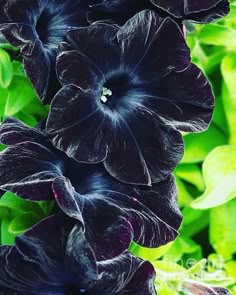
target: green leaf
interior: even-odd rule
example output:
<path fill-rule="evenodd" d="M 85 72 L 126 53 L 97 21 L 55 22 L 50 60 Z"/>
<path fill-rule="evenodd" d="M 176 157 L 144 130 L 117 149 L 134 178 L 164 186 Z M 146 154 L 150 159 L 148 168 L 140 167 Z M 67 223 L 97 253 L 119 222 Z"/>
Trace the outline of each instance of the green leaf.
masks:
<path fill-rule="evenodd" d="M 0 204 L 0 220 L 4 219 L 6 217 L 10 217 L 14 215 L 12 214 L 14 214 L 12 209 L 6 206 Z"/>
<path fill-rule="evenodd" d="M 187 189 L 187 188 L 184 182 L 177 176 L 176 177 L 176 181 L 178 192 L 178 200 L 180 207 L 182 207 L 189 206 L 189 205 L 193 200 L 193 198 Z"/>
<path fill-rule="evenodd" d="M 20 214 L 27 212 L 33 212 L 39 216 L 44 217 L 44 213 L 40 206 L 39 206 L 38 202 L 36 202 L 25 200 L 21 198 L 10 192 L 6 192 L 2 197 L 0 200 L 0 206 L 3 206 L 13 210 L 17 212 Z"/>
<path fill-rule="evenodd" d="M 230 143 L 232 144 L 236 144 L 236 126 L 235 122 L 236 106 L 236 93 L 235 89 L 236 73 L 236 54 L 234 53 L 230 53 L 222 60 L 221 71 L 224 79 L 222 95 L 223 102 L 226 113 L 226 117 L 228 122 L 230 134 Z"/>
<path fill-rule="evenodd" d="M 0 87 L 0 116 L 2 117 L 4 116 L 5 106 L 7 101 L 8 93 L 6 89 L 1 89 Z M 1 124 L 2 119 L 0 122 Z"/>
<path fill-rule="evenodd" d="M 202 255 L 201 246 L 196 243 L 191 239 L 183 235 L 180 235 L 174 242 L 171 247 L 169 251 L 164 255 L 164 259 L 171 260 L 169 261 L 176 262 L 180 260 L 183 261 L 184 256 L 188 259 L 188 258 L 195 259 L 197 260 L 202 259 Z"/>
<path fill-rule="evenodd" d="M 185 151 L 182 163 L 199 163 L 203 161 L 211 150 L 220 145 L 226 144 L 227 142 L 227 138 L 219 128 L 213 124 L 211 124 L 211 125 L 207 131 L 202 133 L 196 134 L 188 134 L 184 136 L 185 146 Z"/>
<path fill-rule="evenodd" d="M 17 235 L 21 234 L 30 228 L 35 224 L 40 221 L 40 217 L 31 212 L 28 213 L 25 213 L 21 215 L 18 216 L 11 221 L 9 225 L 9 232 L 13 234 Z"/>
<path fill-rule="evenodd" d="M 234 278 L 234 279 L 236 283 L 236 261 L 231 260 L 231 261 L 226 262 L 224 265 L 224 267 L 227 273 L 227 275 L 233 278 Z"/>
<path fill-rule="evenodd" d="M 223 100 L 222 97 L 218 97 L 217 99 L 216 97 L 216 102 L 213 115 L 213 122 L 215 126 L 221 130 L 227 137 L 228 140 L 229 135 L 229 131 L 228 124 L 226 116 L 225 109 L 223 104 Z"/>
<path fill-rule="evenodd" d="M 14 77 L 10 86 L 8 89 L 8 95 L 7 102 L 5 108 L 5 116 L 11 116 L 17 113 L 23 109 L 36 95 L 29 81 L 25 77 L 21 76 L 14 76 Z"/>
<path fill-rule="evenodd" d="M 225 260 L 230 259 L 233 254 L 236 253 L 236 237 L 235 233 L 236 217 L 236 198 L 230 202 L 224 205 L 215 208 L 211 210 L 210 215 L 210 240 L 212 245 L 218 254 L 222 255 Z"/>
<path fill-rule="evenodd" d="M 30 126 L 34 127 L 37 123 L 38 122 L 35 117 L 34 117 L 31 115 L 27 113 L 22 112 L 18 112 L 14 117 L 18 118 L 20 120 L 29 126 Z"/>
<path fill-rule="evenodd" d="M 6 218 L 2 220 L 1 225 L 1 244 L 4 245 L 13 245 L 15 240 L 16 235 L 9 232 L 9 224 L 11 223 L 11 219 L 10 218 Z"/>
<path fill-rule="evenodd" d="M 148 248 L 142 247 L 137 244 L 134 242 L 132 242 L 130 247 L 129 250 L 132 253 L 136 256 L 140 257 L 142 259 L 146 260 L 153 261 L 161 257 L 168 252 L 168 251 L 171 247 L 173 243 L 174 242 L 171 242 L 166 245 L 162 246 L 158 248 Z"/>
<path fill-rule="evenodd" d="M 228 146 L 222 146 L 215 149 L 210 153 L 206 159 L 203 164 L 203 174 L 206 185 L 206 189 L 203 195 L 194 201 L 191 205 L 193 208 L 200 209 L 206 209 L 215 207 L 224 204 L 228 202 L 236 196 L 236 146 L 226 145 Z"/>
<path fill-rule="evenodd" d="M 195 186 L 199 191 L 203 191 L 205 187 L 204 181 L 203 178 L 200 167 L 198 165 L 194 164 L 179 164 L 175 170 L 175 174 L 179 177 L 187 182 L 188 182 Z"/>
<path fill-rule="evenodd" d="M 10 84 L 12 80 L 13 74 L 13 69 L 11 61 L 9 56 L 8 53 L 0 48 L 0 87 L 5 88 L 7 88 Z"/>
<path fill-rule="evenodd" d="M 185 207 L 182 212 L 183 216 L 183 223 L 182 223 L 180 231 L 184 236 L 189 237 L 193 236 L 197 234 L 207 227 L 208 227 L 209 221 L 209 215 L 208 211 L 197 210 L 193 209 L 190 207 Z"/>
<path fill-rule="evenodd" d="M 232 48 L 236 47 L 236 30 L 226 26 L 214 23 L 210 23 L 212 24 L 205 25 L 198 35 L 200 42 L 208 45 L 223 46 L 230 48 Z"/>

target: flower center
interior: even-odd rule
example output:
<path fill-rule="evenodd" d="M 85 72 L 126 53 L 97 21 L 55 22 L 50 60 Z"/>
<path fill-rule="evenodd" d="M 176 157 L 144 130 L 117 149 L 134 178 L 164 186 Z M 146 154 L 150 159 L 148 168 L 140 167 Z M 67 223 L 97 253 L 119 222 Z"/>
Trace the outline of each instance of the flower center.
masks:
<path fill-rule="evenodd" d="M 106 82 L 103 86 L 102 88 L 102 92 L 100 98 L 100 102 L 105 106 L 110 108 L 108 109 L 116 109 L 120 106 L 127 102 L 127 98 L 129 94 L 129 91 L 132 90 L 133 85 L 132 84 L 128 75 L 129 74 L 123 73 L 123 74 L 116 75 L 118 74 L 113 74 Z"/>
<path fill-rule="evenodd" d="M 45 11 L 43 11 L 37 21 L 36 26 L 36 31 L 39 37 L 39 38 L 44 45 L 47 45 L 48 41 L 49 31 L 49 26 L 50 18 L 49 14 Z"/>
<path fill-rule="evenodd" d="M 112 96 L 112 91 L 109 89 L 105 87 L 103 87 L 102 91 L 102 95 L 100 99 L 102 103 L 105 103 L 103 104 L 107 103 L 108 99 Z"/>
<path fill-rule="evenodd" d="M 76 286 L 77 285 L 71 284 L 67 284 L 69 285 L 65 285 L 64 290 L 64 295 L 85 295 L 87 294 L 85 289 L 81 289 Z"/>

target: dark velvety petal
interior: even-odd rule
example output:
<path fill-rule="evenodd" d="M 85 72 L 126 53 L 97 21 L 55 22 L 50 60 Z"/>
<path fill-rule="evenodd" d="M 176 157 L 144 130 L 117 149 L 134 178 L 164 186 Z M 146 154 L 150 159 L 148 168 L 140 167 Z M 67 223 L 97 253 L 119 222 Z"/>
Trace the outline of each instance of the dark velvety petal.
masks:
<path fill-rule="evenodd" d="M 58 178 L 54 180 L 53 189 L 56 201 L 62 210 L 71 217 L 81 219 L 81 211 L 86 229 L 86 236 L 88 241 L 91 245 L 96 256 L 97 261 L 98 260 L 110 259 L 124 252 L 128 248 L 132 238 L 132 228 L 129 222 L 120 214 L 120 209 L 110 203 L 108 207 L 101 199 L 94 202 L 86 198 L 86 196 L 76 193 L 68 181 L 64 178 Z"/>
<path fill-rule="evenodd" d="M 185 6 L 185 10 L 186 14 L 189 14 L 199 12 L 213 8 L 223 0 L 209 0 L 202 2 L 204 1 L 198 0 L 195 1 L 187 0 Z"/>
<path fill-rule="evenodd" d="M 49 77 L 50 77 L 50 60 L 48 55 L 41 42 L 37 37 L 37 35 L 33 27 L 29 25 L 24 25 L 15 23 L 13 24 L 4 24 L 0 26 L 0 30 L 4 35 L 9 42 L 13 45 L 21 48 L 20 51 L 23 57 L 24 68 L 26 73 L 34 87 L 38 95 L 43 102 L 47 93 Z"/>
<path fill-rule="evenodd" d="M 87 28 L 83 28 L 76 30 L 70 31 L 67 35 L 66 39 L 72 47 L 78 53 L 89 58 L 104 75 L 108 76 L 110 72 L 119 68 L 120 64 L 120 57 L 121 51 L 118 44 L 117 40 L 116 35 L 118 31 L 118 27 L 112 25 L 99 23 L 90 26 Z M 73 64 L 73 61 L 69 61 L 70 64 Z"/>
<path fill-rule="evenodd" d="M 4 1 L 2 11 L 0 11 L 0 15 L 3 14 L 3 20 L 6 19 L 6 23 L 1 24 L 0 30 L 12 45 L 20 47 L 23 58 L 24 68 L 38 95 L 43 103 L 50 103 L 53 97 L 60 87 L 54 69 L 56 57 L 56 53 L 58 46 L 63 40 L 68 31 L 79 27 L 87 25 L 86 16 L 86 12 L 88 8 L 88 1 L 84 0 L 69 1 L 55 0 L 48 1 L 44 0 L 36 0 L 32 3 L 27 0 Z"/>
<path fill-rule="evenodd" d="M 94 92 L 93 96 L 97 95 L 101 93 L 101 81 L 104 80 L 103 74 L 101 72 L 94 63 L 91 62 L 86 56 L 82 55 L 77 51 L 68 49 L 67 43 L 62 43 L 60 47 L 60 53 L 57 58 L 57 72 L 59 80 L 64 84 L 74 84 L 80 88 L 84 90 L 89 90 Z"/>
<path fill-rule="evenodd" d="M 26 141 L 29 141 L 37 143 L 42 144 L 45 146 L 49 146 L 49 142 L 45 134 L 34 128 L 32 128 L 23 123 L 19 120 L 15 118 L 11 117 L 8 117 L 0 126 L 0 141 L 2 144 L 9 145 L 15 145 L 19 143 L 22 143 Z"/>
<path fill-rule="evenodd" d="M 117 34 L 118 40 L 123 50 L 123 60 L 124 66 L 129 65 L 138 72 L 139 80 L 144 81 L 154 79 L 164 75 L 172 70 L 178 71 L 182 71 L 188 67 L 190 63 L 190 52 L 186 44 L 182 33 L 177 24 L 173 20 L 169 19 L 164 20 L 158 16 L 155 12 L 149 10 L 145 10 L 136 15 L 121 28 Z"/>
<path fill-rule="evenodd" d="M 119 120 L 116 122 L 113 117 L 106 113 L 99 109 L 99 103 L 91 100 L 92 93 L 83 91 L 74 86 L 70 85 L 61 90 L 52 102 L 51 111 L 48 118 L 47 127 L 47 131 L 54 145 L 65 152 L 70 156 L 81 162 L 89 163 L 100 162 L 106 159 L 108 147 L 111 152 L 106 162 L 106 166 L 109 172 L 118 179 L 127 182 L 138 184 L 150 184 L 151 182 L 142 154 L 132 135 L 125 124 Z"/>
<path fill-rule="evenodd" d="M 131 295 L 135 294 L 140 295 L 156 295 L 154 284 L 155 273 L 152 265 L 148 262 L 144 262 L 136 257 L 129 253 L 125 253 L 109 261 L 104 263 L 102 262 L 98 263 L 98 270 L 100 274 L 99 279 L 96 285 L 96 290 L 102 288 L 106 291 L 105 294 L 117 294 L 122 295 L 124 294 Z M 114 274 L 111 276 L 110 274 Z"/>
<path fill-rule="evenodd" d="M 106 137 L 104 137 L 103 129 L 107 129 L 107 133 L 110 132 L 110 126 L 108 120 L 106 120 L 105 115 L 99 110 L 97 102 L 92 100 L 93 92 L 86 92 L 73 85 L 68 85 L 61 90 L 54 99 L 52 103 L 50 112 L 47 123 L 47 132 L 52 139 L 53 144 L 59 149 L 67 153 L 68 156 L 72 157 L 81 162 L 98 162 L 103 161 L 107 154 Z"/>
<path fill-rule="evenodd" d="M 0 286 L 7 286 L 14 290 L 24 294 L 33 294 L 35 290 L 47 293 L 58 287 L 63 283 L 64 261 L 67 238 L 74 225 L 70 220 L 56 216 L 52 216 L 42 221 L 24 234 L 16 238 L 15 246 L 4 246 L 0 247 L 0 256 L 1 264 L 0 275 Z"/>
<path fill-rule="evenodd" d="M 96 5 L 92 5 L 91 10 L 88 14 L 88 18 L 91 22 L 95 21 L 104 20 L 111 22 L 114 21 L 119 24 L 124 24 L 125 20 L 127 20 L 137 13 L 143 10 L 148 9 L 155 11 L 160 16 L 164 18 L 168 16 L 175 19 L 175 21 L 179 23 L 184 20 L 188 20 L 195 21 L 201 23 L 210 22 L 218 18 L 225 16 L 229 11 L 229 0 L 208 0 L 210 1 L 178 0 L 173 1 L 171 0 L 143 0 L 139 1 L 131 0 L 119 0 L 121 1 L 113 0 L 101 0 L 96 3 Z"/>
<path fill-rule="evenodd" d="M 150 0 L 155 6 L 162 9 L 166 11 L 173 16 L 179 18 L 183 16 L 184 15 L 185 3 L 189 1 L 181 0 L 174 0 L 176 1 L 168 0 Z"/>
<path fill-rule="evenodd" d="M 15 23 L 5 23 L 0 25 L 0 32 L 3 34 L 10 44 L 16 47 L 20 47 L 21 49 L 21 53 L 24 55 L 31 55 L 34 48 L 37 37 L 33 28 L 31 25 L 26 25 Z"/>
<path fill-rule="evenodd" d="M 15 292 L 8 288 L 5 288 L 0 286 L 0 289 L 1 295 L 24 295 L 19 293 L 20 292 Z"/>
<path fill-rule="evenodd" d="M 83 219 L 81 211 L 82 208 L 82 211 L 84 206 L 83 202 L 83 198 L 80 199 L 80 203 L 77 203 L 77 202 L 74 196 L 76 193 L 71 185 L 70 181 L 64 177 L 57 177 L 53 182 L 52 187 L 54 194 L 55 199 L 61 210 L 70 217 L 80 221 L 82 223 L 83 223 Z"/>
<path fill-rule="evenodd" d="M 230 295 L 230 292 L 224 288 L 220 287 L 211 286 L 200 282 L 192 281 L 188 280 L 190 281 L 184 281 L 182 286 L 182 290 L 181 290 L 184 294 L 189 295 Z"/>
<path fill-rule="evenodd" d="M 227 0 L 221 0 L 221 1 L 217 3 L 217 5 L 213 7 L 208 10 L 206 10 L 196 13 L 191 13 L 188 15 L 188 19 L 192 20 L 199 23 L 208 23 L 213 21 L 219 18 L 221 18 L 225 16 L 229 13 L 230 9 L 229 1 Z"/>
<path fill-rule="evenodd" d="M 145 261 L 147 262 L 140 262 L 139 266 L 138 268 L 129 282 L 121 293 L 122 294 L 127 295 L 131 295 L 135 294 L 140 295 L 146 294 L 144 295 L 153 295 L 157 294 L 155 288 L 154 284 L 155 276 L 155 272 L 153 267 L 150 262 Z"/>
<path fill-rule="evenodd" d="M 61 175 L 63 167 L 63 164 L 60 158 L 48 148 L 36 143 L 29 142 L 25 142 L 8 148 L 0 153 L 0 189 L 7 191 L 10 191 L 24 198 L 37 201 L 40 200 L 48 200 L 52 199 L 51 184 L 54 178 Z"/>
<path fill-rule="evenodd" d="M 213 288 L 217 295 L 230 295 L 230 291 L 224 288 L 220 287 L 213 287 Z"/>
<path fill-rule="evenodd" d="M 53 188 L 56 201 L 64 212 L 71 217 L 81 220 L 81 212 L 88 232 L 94 239 L 98 245 L 104 243 L 104 236 L 116 235 L 118 230 L 123 232 L 119 238 L 123 245 L 127 246 L 132 235 L 134 240 L 141 245 L 149 247 L 157 247 L 173 240 L 178 235 L 177 231 L 181 222 L 181 215 L 178 207 L 177 198 L 177 191 L 174 178 L 170 176 L 167 180 L 154 185 L 151 187 L 127 185 L 118 181 L 109 175 L 103 167 L 96 165 L 97 167 L 90 171 L 87 177 L 78 176 L 76 187 L 77 194 L 66 179 L 58 178 L 53 182 Z M 81 167 L 81 171 L 85 173 L 86 167 Z M 127 221 L 133 227 L 127 226 Z M 121 228 L 120 224 L 122 220 L 123 224 Z M 103 249 L 107 248 L 103 244 Z M 102 252 L 94 250 L 97 253 Z M 101 220 L 100 224 L 97 220 Z"/>
<path fill-rule="evenodd" d="M 34 87 L 38 95 L 42 102 L 45 102 L 48 86 L 50 74 L 51 69 L 50 60 L 47 54 L 44 50 L 40 41 L 36 40 L 34 46 L 30 56 L 26 55 L 23 60 L 24 66 L 25 71 L 30 80 Z"/>
<path fill-rule="evenodd" d="M 214 106 L 214 96 L 210 85 L 207 79 L 204 75 L 195 65 L 192 64 L 187 70 L 182 73 L 176 74 L 177 73 L 172 73 L 160 79 L 159 81 L 151 83 L 149 88 L 150 96 L 145 97 L 143 104 L 146 108 L 151 110 L 161 118 L 169 125 L 173 126 L 179 130 L 188 132 L 197 131 L 197 132 L 206 130 L 211 120 Z"/>
<path fill-rule="evenodd" d="M 132 114 L 128 114 L 128 115 L 120 113 L 120 129 L 112 143 L 112 148 L 110 148 L 107 157 L 104 162 L 105 167 L 109 172 L 112 175 L 119 180 L 124 182 L 136 184 L 149 184 L 163 180 L 174 169 L 181 159 L 183 155 L 183 141 L 179 132 L 167 126 L 163 126 L 149 109 L 145 109 L 137 104 L 133 110 Z M 145 178 L 148 171 L 148 177 Z"/>
<path fill-rule="evenodd" d="M 90 289 L 90 286 L 96 282 L 98 273 L 97 270 L 96 258 L 92 249 L 85 238 L 84 234 L 83 229 L 80 224 L 76 224 L 69 236 L 66 247 L 65 268 L 66 272 L 68 275 L 71 281 L 78 285 L 79 288 L 84 289 Z"/>
<path fill-rule="evenodd" d="M 132 132 L 131 128 L 122 117 L 123 116 L 118 115 L 118 119 L 116 124 L 114 124 L 112 134 L 110 130 L 109 147 L 109 151 L 105 160 L 104 161 L 104 165 L 108 172 L 114 177 L 118 180 L 127 183 L 146 185 L 151 185 L 151 179 L 150 172 L 147 166 L 147 160 L 143 153 L 142 147 L 140 145 L 135 136 Z"/>
<path fill-rule="evenodd" d="M 28 261 L 17 249 L 9 246 L 0 246 L 0 261 L 1 265 L 0 274 L 0 291 L 2 287 L 6 288 L 9 287 L 12 289 L 10 294 L 31 294 L 36 287 L 37 289 L 44 278 L 44 274 L 42 274 L 38 265 L 33 262 Z"/>
<path fill-rule="evenodd" d="M 35 0 L 37 1 L 31 1 L 25 0 L 17 1 L 15 0 L 11 1 L 7 0 L 3 0 L 1 1 L 1 5 L 2 13 L 4 14 L 8 21 L 13 21 L 19 23 L 28 24 L 32 24 L 34 23 L 34 19 L 41 13 L 40 4 L 41 1 Z"/>

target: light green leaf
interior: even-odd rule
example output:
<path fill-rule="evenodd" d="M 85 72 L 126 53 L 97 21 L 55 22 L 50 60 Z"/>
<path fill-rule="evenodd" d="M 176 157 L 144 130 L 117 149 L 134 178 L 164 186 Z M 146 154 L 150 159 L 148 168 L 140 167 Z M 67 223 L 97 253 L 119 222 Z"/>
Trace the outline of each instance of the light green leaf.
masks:
<path fill-rule="evenodd" d="M 227 137 L 228 140 L 229 135 L 229 131 L 228 124 L 225 111 L 225 107 L 224 106 L 222 97 L 217 97 L 216 100 L 213 116 L 213 122 L 215 126 L 221 130 Z"/>
<path fill-rule="evenodd" d="M 200 42 L 209 45 L 224 46 L 229 48 L 233 48 L 236 47 L 236 30 L 235 30 L 231 28 L 220 24 L 212 23 L 211 24 L 205 25 L 198 35 Z"/>
<path fill-rule="evenodd" d="M 230 142 L 228 143 L 235 144 L 236 144 L 236 126 L 235 122 L 236 106 L 236 93 L 235 88 L 236 82 L 235 84 L 236 78 L 236 53 L 230 53 L 222 60 L 221 71 L 224 79 L 222 95 L 223 102 L 226 113 L 226 117 L 228 122 L 230 134 Z"/>
<path fill-rule="evenodd" d="M 203 195 L 194 201 L 191 205 L 193 208 L 200 209 L 206 209 L 215 207 L 224 204 L 228 202 L 236 196 L 236 146 L 229 146 L 221 146 L 215 149 L 210 153 L 206 159 L 203 164 L 203 174 L 206 185 L 206 189 Z"/>
<path fill-rule="evenodd" d="M 193 236 L 197 234 L 207 227 L 209 223 L 209 215 L 208 211 L 196 210 L 191 208 L 191 207 L 187 207 L 182 210 L 183 218 L 183 222 L 181 226 L 180 232 L 185 236 L 189 237 Z"/>
<path fill-rule="evenodd" d="M 164 259 L 169 260 L 173 262 L 176 262 L 183 258 L 184 255 L 193 259 L 197 259 L 198 260 L 202 259 L 202 257 L 201 246 L 196 243 L 191 239 L 183 235 L 180 235 L 174 242 L 171 247 L 169 251 L 164 255 Z"/>
<path fill-rule="evenodd" d="M 9 56 L 8 53 L 0 48 L 0 87 L 5 88 L 7 88 L 10 84 L 12 80 L 13 74 L 13 69 L 11 61 Z"/>
<path fill-rule="evenodd" d="M 20 214 L 27 212 L 33 212 L 39 216 L 43 217 L 44 216 L 44 212 L 43 211 L 37 202 L 36 202 L 25 200 L 21 198 L 10 192 L 6 192 L 2 197 L 0 200 L 0 206 L 3 206 L 13 210 L 19 213 Z"/>
<path fill-rule="evenodd" d="M 217 207 L 211 210 L 210 215 L 210 240 L 212 245 L 218 254 L 222 255 L 225 260 L 230 259 L 233 254 L 236 253 L 236 237 L 235 233 L 236 217 L 236 199 L 232 199 L 230 203 Z"/>
<path fill-rule="evenodd" d="M 178 200 L 180 207 L 190 206 L 188 205 L 193 201 L 193 197 L 191 195 L 188 191 L 184 182 L 177 176 L 176 177 L 176 181 L 178 192 Z"/>
<path fill-rule="evenodd" d="M 11 219 L 9 218 L 4 218 L 1 223 L 1 244 L 4 245 L 13 245 L 14 243 L 15 237 L 16 235 L 12 233 L 9 232 L 9 224 L 11 223 Z"/>
<path fill-rule="evenodd" d="M 179 177 L 187 182 L 188 182 L 195 186 L 199 191 L 203 191 L 205 187 L 204 181 L 203 178 L 200 167 L 196 164 L 179 164 L 175 170 L 175 174 Z"/>
<path fill-rule="evenodd" d="M 35 224 L 40 221 L 40 217 L 31 212 L 28 213 L 25 213 L 21 215 L 18 216 L 11 221 L 9 225 L 9 232 L 13 234 L 18 235 L 24 232 L 30 228 Z"/>
<path fill-rule="evenodd" d="M 226 262 L 224 265 L 224 267 L 227 273 L 227 275 L 233 278 L 234 278 L 234 279 L 236 283 L 236 261 L 231 260 L 231 261 Z"/>
<path fill-rule="evenodd" d="M 131 247 L 130 245 L 129 251 L 134 254 L 134 255 L 139 257 L 142 259 L 146 260 L 153 261 L 161 257 L 168 252 L 168 251 L 171 247 L 173 243 L 174 242 L 171 242 L 166 245 L 162 246 L 158 248 L 148 248 L 142 247 L 137 244 L 134 242 L 132 242 Z"/>
<path fill-rule="evenodd" d="M 35 96 L 35 92 L 32 87 L 29 81 L 25 77 L 21 76 L 14 76 L 14 77 L 10 86 L 8 89 L 8 95 L 7 102 L 5 108 L 5 116 L 11 116 L 17 113 L 25 107 Z"/>
<path fill-rule="evenodd" d="M 2 117 L 4 116 L 5 106 L 7 101 L 8 93 L 6 89 L 4 89 L 0 88 L 0 116 Z M 1 124 L 1 120 L 0 122 Z"/>
<path fill-rule="evenodd" d="M 208 130 L 202 133 L 196 134 L 188 134 L 184 136 L 185 146 L 185 151 L 182 163 L 198 163 L 202 162 L 211 150 L 220 145 L 226 144 L 227 142 L 227 138 L 219 128 L 213 124 L 212 123 Z"/>

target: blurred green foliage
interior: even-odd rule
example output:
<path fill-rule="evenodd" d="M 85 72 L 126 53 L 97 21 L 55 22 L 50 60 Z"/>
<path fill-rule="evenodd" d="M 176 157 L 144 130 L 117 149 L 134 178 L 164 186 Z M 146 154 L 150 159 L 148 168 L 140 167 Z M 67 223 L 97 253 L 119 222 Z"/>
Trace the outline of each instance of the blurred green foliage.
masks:
<path fill-rule="evenodd" d="M 209 128 L 206 132 L 195 134 L 184 134 L 185 146 L 185 153 L 182 161 L 175 171 L 176 180 L 179 192 L 179 203 L 184 217 L 179 236 L 175 241 L 156 249 L 147 249 L 132 243 L 129 250 L 136 255 L 152 262 L 157 271 L 156 284 L 159 295 L 171 295 L 186 294 L 183 287 L 188 281 L 195 281 L 199 284 L 217 285 L 229 288 L 232 295 L 236 295 L 236 134 L 236 1 L 231 1 L 231 12 L 225 19 L 206 25 L 188 25 L 189 31 L 187 40 L 192 52 L 192 59 L 205 73 L 209 79 L 216 97 L 216 105 L 212 122 Z M 18 61 L 12 60 L 6 50 L 7 46 L 0 46 L 0 117 L 2 121 L 8 116 L 15 116 L 30 125 L 34 125 L 47 115 L 48 108 L 41 105 L 23 71 L 22 64 Z M 9 193 L 5 193 L 0 202 L 1 244 L 12 244 L 16 235 L 21 233 L 51 212 L 53 204 L 49 202 L 33 202 L 25 201 Z"/>

